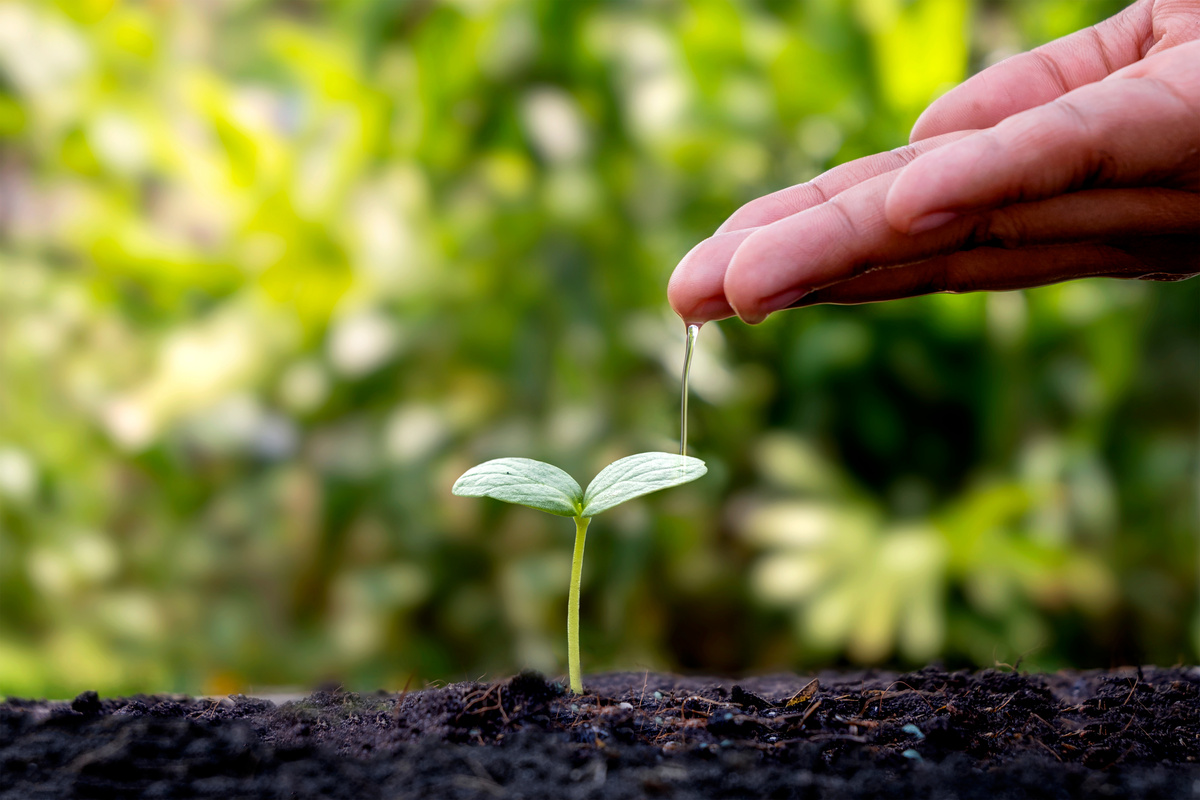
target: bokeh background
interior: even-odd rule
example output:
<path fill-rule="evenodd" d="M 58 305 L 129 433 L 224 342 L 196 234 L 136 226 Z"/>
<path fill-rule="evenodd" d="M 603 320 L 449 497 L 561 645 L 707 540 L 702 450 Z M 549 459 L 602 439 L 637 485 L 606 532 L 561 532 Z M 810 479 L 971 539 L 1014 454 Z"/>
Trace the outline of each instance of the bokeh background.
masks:
<path fill-rule="evenodd" d="M 850 159 L 900 145 L 925 104 L 976 69 L 1115 13 L 1120 3 L 1073 0 L 330 0 L 0 1 L 0 694 L 70 696 L 82 689 L 221 693 L 337 681 L 365 690 L 507 674 L 526 666 L 561 675 L 572 526 L 568 520 L 448 493 L 459 473 L 485 458 L 519 455 L 549 460 L 586 481 L 610 459 L 676 445 L 683 328 L 666 307 L 665 284 L 676 261 L 742 203 Z M 1171 285 L 1089 280 L 1021 293 L 933 297 L 869 307 L 822 307 L 779 315 L 755 329 L 732 320 L 705 327 L 695 368 L 691 450 L 711 465 L 705 480 L 618 508 L 592 524 L 584 573 L 584 669 L 668 669 L 728 674 L 848 664 L 1082 666 L 1197 660 L 1200 417 L 1200 280 Z"/>

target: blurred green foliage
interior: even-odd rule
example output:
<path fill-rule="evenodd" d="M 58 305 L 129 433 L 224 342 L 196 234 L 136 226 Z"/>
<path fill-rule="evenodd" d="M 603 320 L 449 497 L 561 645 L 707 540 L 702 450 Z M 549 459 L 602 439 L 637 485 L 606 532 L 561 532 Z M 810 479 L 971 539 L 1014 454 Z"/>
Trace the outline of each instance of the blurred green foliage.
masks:
<path fill-rule="evenodd" d="M 220 692 L 336 679 L 366 689 L 504 673 L 527 666 L 561 673 L 570 537 L 531 510 L 450 497 L 450 483 L 468 466 L 496 455 L 543 458 L 585 478 L 620 455 L 674 446 L 683 327 L 666 311 L 664 284 L 677 259 L 743 202 L 849 159 L 902 144 L 915 115 L 940 91 L 990 62 L 1113 14 L 1118 3 L 1069 0 L 643 0 L 401 0 L 150 2 L 0 2 L 0 693 L 69 696 L 80 690 Z M 593 530 L 584 580 L 583 626 L 590 667 L 766 670 L 850 662 L 1088 665 L 1195 660 L 1200 634 L 1196 604 L 1200 282 L 1166 285 L 1087 281 L 1022 293 L 927 298 L 863 308 L 823 307 L 782 315 L 755 329 L 733 320 L 704 328 L 694 372 L 693 451 L 711 465 L 704 481 L 616 510 Z"/>

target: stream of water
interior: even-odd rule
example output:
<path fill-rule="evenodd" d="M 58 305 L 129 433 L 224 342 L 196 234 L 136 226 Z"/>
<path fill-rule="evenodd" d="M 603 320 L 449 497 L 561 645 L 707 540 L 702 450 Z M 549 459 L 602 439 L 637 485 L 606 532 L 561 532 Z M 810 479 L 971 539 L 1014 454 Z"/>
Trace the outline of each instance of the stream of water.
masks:
<path fill-rule="evenodd" d="M 681 420 L 680 451 L 681 455 L 687 455 L 688 421 L 688 407 L 690 372 L 696 341 L 701 325 L 697 323 L 686 323 L 686 329 L 685 346 L 681 386 Z"/>

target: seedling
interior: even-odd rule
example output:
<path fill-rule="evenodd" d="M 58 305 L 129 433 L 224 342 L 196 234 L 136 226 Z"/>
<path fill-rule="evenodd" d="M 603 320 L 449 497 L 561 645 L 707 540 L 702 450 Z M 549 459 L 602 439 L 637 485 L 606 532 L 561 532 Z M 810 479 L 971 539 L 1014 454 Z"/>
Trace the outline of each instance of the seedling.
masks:
<path fill-rule="evenodd" d="M 631 499 L 695 480 L 707 472 L 704 462 L 690 456 L 660 452 L 649 452 L 623 458 L 607 466 L 594 478 L 585 491 L 564 471 L 547 463 L 525 458 L 504 458 L 491 460 L 470 469 L 455 482 L 451 492 L 457 496 L 488 497 L 541 510 L 552 514 L 575 518 L 576 532 L 568 604 L 567 624 L 569 681 L 572 692 L 582 694 L 580 667 L 578 621 L 580 581 L 586 533 L 592 517 Z"/>

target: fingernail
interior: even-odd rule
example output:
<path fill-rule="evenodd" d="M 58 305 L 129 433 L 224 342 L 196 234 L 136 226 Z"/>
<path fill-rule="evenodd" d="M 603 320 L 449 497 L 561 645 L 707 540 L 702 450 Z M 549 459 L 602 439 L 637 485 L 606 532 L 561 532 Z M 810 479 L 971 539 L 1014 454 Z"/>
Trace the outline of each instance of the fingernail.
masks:
<path fill-rule="evenodd" d="M 953 212 L 934 212 L 917 218 L 913 220 L 908 229 L 909 235 L 923 233 L 941 226 L 957 218 L 959 215 Z"/>
<path fill-rule="evenodd" d="M 811 290 L 798 290 L 792 289 L 769 296 L 760 302 L 755 312 L 738 312 L 738 316 L 751 325 L 762 323 L 770 313 L 788 308 L 809 293 Z"/>
<path fill-rule="evenodd" d="M 687 316 L 688 320 L 699 321 L 714 321 L 727 318 L 737 314 L 724 298 L 708 300 L 696 305 Z"/>
<path fill-rule="evenodd" d="M 770 296 L 762 301 L 761 306 L 766 312 L 771 312 L 788 308 L 793 304 L 808 294 L 812 290 L 806 289 L 798 290 L 792 289 Z"/>

